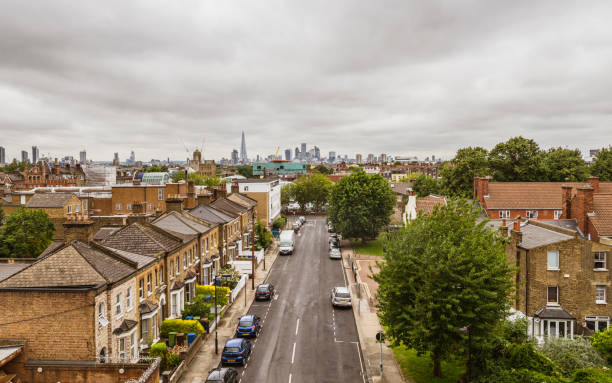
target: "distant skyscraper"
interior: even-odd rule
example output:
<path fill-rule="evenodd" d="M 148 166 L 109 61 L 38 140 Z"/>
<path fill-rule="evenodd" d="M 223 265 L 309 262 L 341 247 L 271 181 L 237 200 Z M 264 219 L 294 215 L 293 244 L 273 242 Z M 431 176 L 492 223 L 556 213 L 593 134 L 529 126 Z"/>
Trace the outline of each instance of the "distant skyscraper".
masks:
<path fill-rule="evenodd" d="M 239 160 L 238 154 L 238 150 L 234 149 L 233 148 L 231 155 L 231 160 L 233 164 L 238 164 Z"/>
<path fill-rule="evenodd" d="M 295 150 L 294 160 L 295 158 L 296 160 L 300 158 L 300 151 L 298 147 L 296 147 Z"/>
<path fill-rule="evenodd" d="M 84 150 L 82 151 L 80 151 L 80 164 L 86 164 L 86 151 Z"/>
<path fill-rule="evenodd" d="M 5 164 L 6 162 L 6 157 L 5 148 L 0 146 L 0 164 Z"/>
<path fill-rule="evenodd" d="M 285 160 L 290 161 L 291 159 L 291 149 L 286 149 L 285 152 Z"/>
<path fill-rule="evenodd" d="M 306 158 L 306 154 L 307 150 L 306 151 L 307 144 L 305 143 L 301 143 L 300 148 L 300 159 L 304 159 Z"/>
<path fill-rule="evenodd" d="M 372 154 L 368 154 L 367 159 L 367 163 L 369 164 L 373 164 L 374 162 L 374 155 Z"/>
<path fill-rule="evenodd" d="M 329 154 L 328 158 L 328 162 L 332 163 L 335 162 L 336 156 L 336 152 L 334 151 L 330 151 Z"/>
<path fill-rule="evenodd" d="M 381 153 L 380 159 L 381 163 L 386 163 L 387 161 L 387 154 L 383 153 L 382 155 Z"/>
<path fill-rule="evenodd" d="M 132 166 L 134 164 L 136 160 L 135 159 L 135 152 L 132 150 L 130 154 L 129 161 Z"/>
<path fill-rule="evenodd" d="M 360 154 L 356 154 L 356 158 L 355 156 L 356 162 L 357 164 L 361 164 L 362 162 L 362 155 Z"/>
<path fill-rule="evenodd" d="M 37 146 L 32 146 L 32 163 L 37 163 L 37 162 L 39 158 L 39 150 Z"/>
<path fill-rule="evenodd" d="M 314 158 L 318 161 L 320 161 L 321 157 L 320 154 L 320 150 L 318 146 L 314 146 Z"/>
<path fill-rule="evenodd" d="M 242 164 L 246 164 L 248 162 L 247 155 L 244 130 L 242 133 L 241 142 L 240 156 L 240 160 Z"/>
<path fill-rule="evenodd" d="M 21 162 L 29 162 L 28 156 L 28 152 L 24 150 L 22 150 L 21 153 Z"/>

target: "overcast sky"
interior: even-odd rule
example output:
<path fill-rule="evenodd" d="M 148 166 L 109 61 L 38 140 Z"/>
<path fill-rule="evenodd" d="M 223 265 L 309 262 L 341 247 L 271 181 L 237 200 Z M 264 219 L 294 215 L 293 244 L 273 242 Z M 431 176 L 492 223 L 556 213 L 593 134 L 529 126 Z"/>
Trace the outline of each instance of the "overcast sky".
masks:
<path fill-rule="evenodd" d="M 87 149 L 89 159 L 110 160 L 116 150 L 123 161 L 133 149 L 139 159 L 186 157 L 184 141 L 191 151 L 204 141 L 204 158 L 229 157 L 233 148 L 240 149 L 240 132 L 245 131 L 249 157 L 298 146 L 301 141 L 318 145 L 324 154 L 331 150 L 353 157 L 357 153 L 452 157 L 459 147 L 478 145 L 488 147 L 518 134 L 534 139 L 544 148 L 559 146 L 586 149 L 612 144 L 612 1 L 433 1 L 287 0 L 219 1 L 191 0 L 169 1 L 60 1 L 0 0 L 0 142 L 11 159 L 22 150 L 37 144 L 42 153 L 78 155 L 78 150 Z"/>

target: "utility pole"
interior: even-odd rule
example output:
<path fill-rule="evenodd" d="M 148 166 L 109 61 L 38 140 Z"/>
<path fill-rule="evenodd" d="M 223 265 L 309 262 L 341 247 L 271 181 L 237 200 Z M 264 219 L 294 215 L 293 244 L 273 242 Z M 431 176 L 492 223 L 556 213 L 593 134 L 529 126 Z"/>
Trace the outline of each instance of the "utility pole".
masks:
<path fill-rule="evenodd" d="M 255 244 L 254 240 L 255 236 L 254 230 L 255 220 L 254 210 L 253 209 L 252 220 L 252 234 L 251 238 L 252 250 L 252 288 L 254 291 L 255 287 Z M 246 295 L 246 291 L 245 289 L 245 293 Z"/>
<path fill-rule="evenodd" d="M 376 340 L 379 342 L 380 346 L 380 376 L 382 380 L 383 374 L 383 368 L 382 349 L 382 345 L 384 341 L 384 333 L 383 331 L 379 331 L 376 335 Z"/>
<path fill-rule="evenodd" d="M 218 334 L 217 330 L 218 328 L 217 309 L 217 296 L 218 280 L 219 276 L 215 276 L 215 354 L 218 354 Z"/>

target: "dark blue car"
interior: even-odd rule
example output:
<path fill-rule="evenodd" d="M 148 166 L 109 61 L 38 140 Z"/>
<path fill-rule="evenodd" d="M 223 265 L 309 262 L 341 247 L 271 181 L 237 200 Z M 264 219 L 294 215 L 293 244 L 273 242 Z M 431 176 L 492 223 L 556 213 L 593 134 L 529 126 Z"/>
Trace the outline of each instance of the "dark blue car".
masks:
<path fill-rule="evenodd" d="M 256 315 L 246 315 L 241 317 L 236 328 L 236 337 L 256 337 L 260 329 L 260 318 Z"/>
<path fill-rule="evenodd" d="M 244 365 L 247 359 L 251 352 L 251 344 L 248 340 L 241 338 L 232 338 L 227 341 L 224 347 L 221 358 L 221 363 L 224 365 L 231 364 L 235 364 Z"/>

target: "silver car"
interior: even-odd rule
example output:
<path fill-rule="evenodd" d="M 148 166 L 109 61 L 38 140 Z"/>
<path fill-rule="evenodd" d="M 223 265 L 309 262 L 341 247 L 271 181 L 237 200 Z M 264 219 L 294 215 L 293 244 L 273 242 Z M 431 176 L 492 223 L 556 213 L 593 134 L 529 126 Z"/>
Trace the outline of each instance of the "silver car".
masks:
<path fill-rule="evenodd" d="M 331 248 L 329 252 L 329 257 L 332 259 L 341 259 L 341 253 L 340 249 L 336 248 Z"/>
<path fill-rule="evenodd" d="M 336 287 L 332 289 L 331 296 L 331 300 L 332 306 L 337 307 L 352 307 L 351 297 L 349 289 L 346 287 Z"/>

